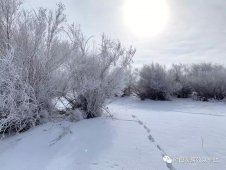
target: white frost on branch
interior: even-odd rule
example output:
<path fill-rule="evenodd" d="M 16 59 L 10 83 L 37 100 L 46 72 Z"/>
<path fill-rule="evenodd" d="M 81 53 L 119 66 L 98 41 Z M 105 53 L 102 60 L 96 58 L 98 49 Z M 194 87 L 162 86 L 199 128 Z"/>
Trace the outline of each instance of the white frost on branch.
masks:
<path fill-rule="evenodd" d="M 10 133 L 11 131 L 18 132 L 27 128 L 34 126 L 39 118 L 38 112 L 38 108 L 35 96 L 34 91 L 27 81 L 22 79 L 21 74 L 21 69 L 16 66 L 13 62 L 14 57 L 12 53 L 8 53 L 8 55 L 1 58 L 0 61 L 0 132 L 4 134 L 5 132 Z"/>

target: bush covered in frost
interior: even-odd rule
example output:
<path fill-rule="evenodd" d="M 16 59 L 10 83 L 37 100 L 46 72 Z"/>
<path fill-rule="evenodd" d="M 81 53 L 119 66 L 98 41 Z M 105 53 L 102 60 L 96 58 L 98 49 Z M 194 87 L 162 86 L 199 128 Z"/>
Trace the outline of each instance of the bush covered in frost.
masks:
<path fill-rule="evenodd" d="M 38 108 L 35 96 L 34 91 L 27 81 L 23 79 L 21 73 L 21 69 L 16 66 L 13 62 L 13 55 L 8 53 L 8 56 L 0 59 L 0 133 L 4 134 L 12 132 L 19 132 L 31 127 L 35 125 L 39 119 Z"/>
<path fill-rule="evenodd" d="M 168 74 L 164 66 L 159 65 L 161 64 L 156 64 L 152 63 L 151 65 L 146 65 L 140 70 L 139 79 L 137 83 L 136 92 L 139 97 L 143 100 L 147 98 L 155 100 L 167 100 L 172 91 L 172 82 L 170 76 L 168 76 Z"/>
<path fill-rule="evenodd" d="M 221 100 L 225 98 L 226 94 L 226 70 L 223 66 L 219 65 L 215 65 L 208 63 L 203 63 L 201 64 L 194 64 L 190 67 L 188 79 L 190 84 L 193 91 L 196 92 L 197 98 L 198 100 L 202 100 L 206 101 L 210 99 L 212 99 Z"/>

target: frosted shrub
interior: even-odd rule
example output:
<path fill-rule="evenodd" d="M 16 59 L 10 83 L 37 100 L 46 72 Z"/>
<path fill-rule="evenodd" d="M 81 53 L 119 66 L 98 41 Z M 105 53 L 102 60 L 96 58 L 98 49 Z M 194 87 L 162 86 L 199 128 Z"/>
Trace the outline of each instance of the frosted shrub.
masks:
<path fill-rule="evenodd" d="M 177 64 L 173 64 L 171 69 L 169 71 L 169 75 L 171 78 L 173 82 L 173 95 L 174 95 L 179 98 L 188 98 L 191 94 L 191 88 L 190 84 L 188 80 L 188 66 L 180 64 L 176 65 Z"/>
<path fill-rule="evenodd" d="M 223 66 L 204 63 L 202 64 L 195 64 L 191 66 L 190 70 L 189 81 L 191 85 L 192 89 L 197 95 L 197 99 L 206 101 L 210 99 L 222 100 L 226 95 L 226 70 Z"/>
<path fill-rule="evenodd" d="M 133 69 L 129 69 L 125 74 L 126 74 L 126 77 L 125 88 L 123 89 L 121 97 L 131 96 L 134 93 L 137 79 L 138 75 L 138 74 L 137 70 L 133 71 L 131 70 Z"/>
<path fill-rule="evenodd" d="M 19 132 L 35 125 L 39 119 L 38 110 L 38 106 L 37 106 L 34 92 L 32 88 L 26 81 L 22 79 L 21 74 L 21 69 L 16 66 L 13 62 L 13 56 L 9 55 L 0 59 L 0 133 L 4 134 L 12 132 Z"/>
<path fill-rule="evenodd" d="M 82 118 L 92 118 L 100 115 L 104 109 L 106 99 L 111 97 L 121 92 L 124 87 L 126 80 L 126 72 L 128 69 L 135 51 L 132 47 L 128 49 L 122 47 L 120 42 L 111 40 L 103 36 L 99 45 L 91 46 L 88 41 L 77 27 L 71 25 L 67 31 L 66 17 L 64 13 L 65 8 L 63 4 L 59 3 L 54 11 L 41 8 L 37 10 L 22 10 L 20 0 L 0 0 L 0 100 L 0 133 L 4 133 L 12 131 L 19 132 L 43 121 L 40 118 L 48 119 L 51 114 L 60 112 L 54 104 L 54 99 L 59 100 L 66 101 L 65 112 L 70 113 L 75 120 Z M 8 51 L 14 51 L 13 55 Z"/>
<path fill-rule="evenodd" d="M 137 84 L 136 91 L 137 95 L 143 100 L 147 98 L 155 100 L 167 100 L 172 90 L 172 81 L 168 75 L 166 69 L 162 66 L 158 64 L 153 64 L 152 62 L 152 64 L 148 66 L 148 65 L 143 66 L 143 67 L 140 72 L 140 76 L 139 80 Z"/>
<path fill-rule="evenodd" d="M 53 97 L 55 97 L 56 93 L 54 85 L 53 76 L 67 57 L 71 50 L 67 48 L 69 46 L 67 42 L 59 38 L 59 34 L 63 32 L 64 25 L 67 17 L 64 14 L 64 5 L 59 2 L 55 11 L 42 8 L 35 10 L 28 11 L 21 8 L 22 1 L 18 0 L 0 0 L 0 53 L 3 57 L 9 50 L 14 49 L 15 56 L 14 59 L 14 64 L 21 69 L 21 79 L 26 81 L 33 89 L 40 110 L 46 110 L 50 113 L 53 110 L 51 102 Z"/>
<path fill-rule="evenodd" d="M 56 86 L 53 76 L 62 64 L 64 60 L 61 59 L 66 57 L 70 50 L 67 48 L 68 44 L 64 41 L 59 39 L 59 35 L 63 29 L 63 25 L 65 21 L 64 8 L 63 4 L 58 4 L 56 10 L 54 11 L 41 8 L 38 10 L 28 11 L 20 9 L 21 3 L 22 4 L 20 0 L 0 0 L 0 72 L 0 133 L 7 133 L 12 131 L 19 132 L 35 125 L 39 119 L 39 114 L 45 112 L 49 114 L 53 109 L 52 103 L 52 99 L 57 94 L 55 86 Z"/>
<path fill-rule="evenodd" d="M 80 108 L 84 113 L 84 118 L 91 118 L 95 117 L 100 116 L 103 110 L 106 99 L 111 97 L 118 93 L 120 93 L 124 87 L 125 73 L 128 67 L 135 52 L 135 50 L 131 48 L 127 50 L 122 47 L 120 43 L 110 40 L 104 36 L 102 38 L 101 45 L 97 47 L 94 51 L 88 49 L 87 45 L 82 34 L 71 28 L 71 33 L 74 38 L 74 42 L 77 42 L 78 48 L 72 55 L 72 57 L 68 65 L 67 69 L 69 73 L 69 79 L 70 77 L 68 88 L 66 88 L 66 92 L 64 93 L 64 97 L 68 102 L 70 104 L 70 108 L 75 109 Z"/>

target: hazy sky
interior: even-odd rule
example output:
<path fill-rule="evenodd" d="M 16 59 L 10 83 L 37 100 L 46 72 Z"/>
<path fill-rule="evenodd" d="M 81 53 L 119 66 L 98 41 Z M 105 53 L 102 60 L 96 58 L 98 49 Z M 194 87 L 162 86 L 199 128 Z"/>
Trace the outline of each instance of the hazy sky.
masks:
<path fill-rule="evenodd" d="M 226 65 L 226 0 L 166 0 L 169 11 L 169 19 L 167 24 L 163 30 L 158 35 L 151 37 L 140 37 L 129 31 L 124 18 L 125 6 L 125 0 L 61 0 L 66 6 L 67 17 L 69 22 L 75 22 L 81 24 L 81 27 L 87 36 L 94 36 L 94 39 L 100 39 L 100 34 L 105 33 L 114 39 L 118 39 L 127 46 L 131 45 L 137 48 L 137 52 L 133 62 L 138 66 L 154 62 L 158 62 L 167 65 L 174 63 L 212 62 Z M 24 0 L 24 4 L 28 7 L 35 8 L 41 6 L 50 8 L 54 8 L 58 0 Z M 154 2 L 159 0 L 149 0 Z"/>

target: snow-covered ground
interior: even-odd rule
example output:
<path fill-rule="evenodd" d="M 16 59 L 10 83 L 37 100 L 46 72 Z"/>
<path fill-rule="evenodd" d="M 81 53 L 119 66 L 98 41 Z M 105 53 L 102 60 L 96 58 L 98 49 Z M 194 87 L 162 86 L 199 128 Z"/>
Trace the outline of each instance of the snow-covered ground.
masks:
<path fill-rule="evenodd" d="M 109 105 L 109 109 L 114 117 L 114 119 L 107 117 L 85 120 L 75 123 L 63 121 L 63 122 L 48 123 L 37 127 L 24 133 L 6 139 L 0 142 L 0 170 L 109 170 L 171 170 L 175 169 L 180 170 L 222 170 L 226 169 L 226 103 L 215 103 L 195 102 L 190 100 L 158 101 L 141 101 L 135 98 L 124 98 L 117 100 Z M 200 161 L 196 160 L 195 163 L 189 163 L 182 159 L 192 157 L 200 158 Z M 167 164 L 163 160 L 167 155 L 173 159 L 172 164 Z M 206 163 L 200 162 L 207 158 L 214 158 L 214 160 L 208 160 Z"/>

